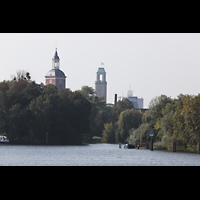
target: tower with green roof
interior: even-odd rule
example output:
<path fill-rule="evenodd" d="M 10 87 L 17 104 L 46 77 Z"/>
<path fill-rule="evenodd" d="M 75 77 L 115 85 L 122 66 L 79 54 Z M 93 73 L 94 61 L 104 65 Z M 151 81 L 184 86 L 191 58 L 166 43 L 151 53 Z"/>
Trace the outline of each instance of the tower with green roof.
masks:
<path fill-rule="evenodd" d="M 103 95 L 105 103 L 107 102 L 107 88 L 106 73 L 104 68 L 98 68 L 98 70 L 96 74 L 95 88 L 95 92 L 97 97 L 102 97 Z"/>

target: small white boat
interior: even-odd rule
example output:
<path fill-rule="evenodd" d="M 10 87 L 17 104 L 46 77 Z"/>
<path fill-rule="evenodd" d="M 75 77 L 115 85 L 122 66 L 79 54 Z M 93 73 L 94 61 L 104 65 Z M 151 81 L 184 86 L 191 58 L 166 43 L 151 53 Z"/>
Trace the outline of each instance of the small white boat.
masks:
<path fill-rule="evenodd" d="M 1 136 L 0 134 L 0 143 L 9 143 L 9 139 L 7 139 L 7 136 Z"/>

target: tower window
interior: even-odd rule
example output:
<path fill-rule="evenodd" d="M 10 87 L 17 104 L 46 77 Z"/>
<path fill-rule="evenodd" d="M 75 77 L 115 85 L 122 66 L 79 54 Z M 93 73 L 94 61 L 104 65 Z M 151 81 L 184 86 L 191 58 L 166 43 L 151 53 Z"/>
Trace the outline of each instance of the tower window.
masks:
<path fill-rule="evenodd" d="M 102 82 L 103 75 L 101 73 L 100 76 L 100 81 Z"/>

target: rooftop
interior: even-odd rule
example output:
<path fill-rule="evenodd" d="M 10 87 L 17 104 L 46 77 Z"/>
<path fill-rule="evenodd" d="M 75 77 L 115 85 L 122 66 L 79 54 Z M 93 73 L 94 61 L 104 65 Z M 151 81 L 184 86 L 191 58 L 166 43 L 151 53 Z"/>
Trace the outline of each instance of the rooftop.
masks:
<path fill-rule="evenodd" d="M 59 69 L 53 69 L 49 71 L 45 77 L 47 78 L 48 77 L 62 77 L 66 78 L 65 74 L 64 73 L 64 72 Z"/>
<path fill-rule="evenodd" d="M 98 71 L 96 71 L 102 73 L 103 72 L 104 74 L 105 70 L 104 68 L 98 68 Z"/>

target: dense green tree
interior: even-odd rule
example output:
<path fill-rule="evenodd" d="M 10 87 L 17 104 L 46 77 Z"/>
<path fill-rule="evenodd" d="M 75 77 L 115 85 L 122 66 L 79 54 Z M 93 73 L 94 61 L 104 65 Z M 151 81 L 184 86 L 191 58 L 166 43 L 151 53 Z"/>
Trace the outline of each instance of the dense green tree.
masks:
<path fill-rule="evenodd" d="M 162 111 L 162 110 L 166 105 L 167 103 L 171 103 L 171 98 L 164 95 L 161 95 L 161 96 L 153 98 L 149 104 L 149 106 L 150 110 L 146 112 L 145 116 L 144 114 L 143 122 L 146 123 L 150 123 L 153 127 L 156 123 L 157 119 L 161 118 L 163 116 Z"/>
<path fill-rule="evenodd" d="M 173 135 L 175 139 L 176 137 L 176 140 L 186 144 L 187 143 L 187 139 L 185 139 L 189 136 L 187 135 L 189 134 L 185 133 L 185 125 L 184 120 L 185 122 L 183 111 L 182 113 L 183 109 L 183 104 L 185 97 L 185 95 L 181 95 L 183 94 L 179 95 L 176 101 L 175 114 L 174 112 L 173 119 Z"/>
<path fill-rule="evenodd" d="M 187 132 L 190 136 L 188 143 L 188 146 L 192 147 L 193 145 L 194 147 L 196 146 L 198 141 L 200 141 L 200 104 L 200 94 L 196 96 L 186 96 L 183 103 L 183 112 L 185 119 L 185 124 L 186 124 L 185 128 L 185 132 Z"/>
<path fill-rule="evenodd" d="M 84 97 L 79 93 L 77 92 L 73 93 L 71 93 L 73 105 L 70 115 L 70 123 L 72 127 L 75 131 L 75 134 L 72 135 L 77 138 L 74 139 L 74 141 L 78 141 L 78 138 L 81 138 L 83 134 L 87 134 L 89 130 L 89 119 L 91 108 L 91 103 Z"/>
<path fill-rule="evenodd" d="M 56 143 L 57 138 L 53 136 L 56 130 L 55 131 L 55 126 L 57 126 L 57 121 L 59 112 L 58 108 L 59 104 L 59 99 L 57 89 L 56 87 L 52 85 L 47 85 L 42 92 L 42 94 L 40 95 L 31 102 L 29 108 L 34 119 L 33 121 L 34 121 L 35 126 L 32 127 L 32 132 L 36 133 L 38 139 L 40 144 L 45 144 L 46 140 L 46 133 L 48 133 L 49 144 L 51 144 L 54 140 Z"/>
<path fill-rule="evenodd" d="M 7 128 L 6 128 L 8 124 L 7 121 L 8 105 L 7 107 L 8 99 L 6 93 L 6 92 L 9 88 L 9 83 L 5 81 L 0 83 L 0 133 L 2 133 L 6 132 Z"/>
<path fill-rule="evenodd" d="M 200 95 L 195 96 L 187 95 L 180 95 L 177 101 L 177 104 L 176 111 L 173 117 L 173 126 L 174 124 L 173 130 L 174 130 L 173 134 L 176 139 L 185 145 L 185 147 L 190 149 L 195 148 L 197 144 L 200 139 L 200 117 L 199 119 L 200 113 Z"/>
<path fill-rule="evenodd" d="M 41 137 L 41 141 L 45 142 L 46 133 L 48 133 L 49 144 L 82 144 L 82 138 L 83 134 L 87 134 L 89 130 L 89 117 L 91 106 L 90 102 L 78 92 L 73 92 L 66 90 L 58 91 L 53 85 L 48 85 L 44 90 L 41 96 L 37 98 L 31 103 L 30 108 L 34 114 L 36 123 L 37 123 L 36 130 L 39 126 L 39 130 L 33 132 L 40 132 Z"/>
<path fill-rule="evenodd" d="M 136 146 L 137 142 L 136 141 L 140 139 L 140 133 L 142 133 L 142 139 L 143 143 L 148 143 L 148 142 L 150 139 L 149 133 L 151 129 L 151 127 L 149 123 L 143 123 L 136 129 L 134 129 L 130 130 L 130 135 L 129 142 L 135 144 Z"/>
<path fill-rule="evenodd" d="M 161 135 L 160 128 L 160 121 L 163 116 L 163 114 L 162 112 L 166 105 L 172 101 L 171 98 L 164 95 L 163 95 L 153 98 L 149 104 L 149 108 L 151 108 L 147 111 L 145 113 L 142 120 L 143 123 L 148 123 L 153 131 L 154 131 L 154 137 L 153 135 L 154 140 L 160 140 L 162 133 Z"/>
<path fill-rule="evenodd" d="M 81 90 L 78 90 L 78 92 L 80 92 L 86 99 L 90 101 L 94 101 L 95 99 L 95 92 L 93 88 L 88 86 L 82 86 Z"/>
<path fill-rule="evenodd" d="M 102 142 L 105 143 L 115 143 L 116 136 L 115 135 L 115 131 L 112 123 L 106 123 L 105 125 L 104 123 L 104 128 L 103 132 L 102 136 L 103 134 Z"/>
<path fill-rule="evenodd" d="M 123 143 L 127 141 L 130 135 L 130 130 L 134 128 L 135 129 L 137 129 L 142 122 L 142 114 L 141 112 L 137 110 L 132 108 L 133 109 L 128 109 L 122 112 L 121 113 L 119 119 L 117 123 L 118 124 L 117 137 L 117 141 Z"/>
<path fill-rule="evenodd" d="M 102 137 L 102 133 L 104 128 L 104 124 L 110 122 L 111 107 L 107 105 L 106 104 L 103 100 L 103 97 L 99 97 L 95 96 L 95 93 L 93 88 L 88 86 L 83 86 L 81 89 L 81 90 L 76 91 L 79 92 L 91 103 L 91 110 L 89 118 L 90 129 L 88 137 L 88 139 L 90 139 L 94 136 Z"/>
<path fill-rule="evenodd" d="M 122 111 L 124 111 L 128 109 L 132 109 L 133 107 L 133 103 L 126 98 L 125 100 L 121 101 L 119 101 L 114 105 L 112 110 L 111 111 L 111 120 L 114 125 L 117 122 Z"/>

